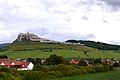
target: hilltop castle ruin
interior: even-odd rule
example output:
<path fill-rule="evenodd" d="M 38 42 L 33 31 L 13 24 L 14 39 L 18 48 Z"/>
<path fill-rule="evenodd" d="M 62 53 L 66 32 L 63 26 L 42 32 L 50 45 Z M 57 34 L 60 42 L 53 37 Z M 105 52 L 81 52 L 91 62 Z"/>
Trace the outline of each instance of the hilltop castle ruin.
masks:
<path fill-rule="evenodd" d="M 28 32 L 26 33 L 20 33 L 18 36 L 17 41 L 21 41 L 20 42 L 24 40 L 35 41 L 43 42 L 47 42 L 51 41 L 45 38 L 41 38 L 34 34 Z"/>
<path fill-rule="evenodd" d="M 26 32 L 28 33 L 20 33 L 17 38 L 16 40 L 20 42 L 25 41 L 36 41 L 50 43 L 57 43 L 69 45 L 76 45 L 85 46 L 83 44 L 79 43 L 75 43 L 65 42 L 61 42 L 50 40 L 45 38 L 41 38 L 38 36 L 32 33 Z"/>

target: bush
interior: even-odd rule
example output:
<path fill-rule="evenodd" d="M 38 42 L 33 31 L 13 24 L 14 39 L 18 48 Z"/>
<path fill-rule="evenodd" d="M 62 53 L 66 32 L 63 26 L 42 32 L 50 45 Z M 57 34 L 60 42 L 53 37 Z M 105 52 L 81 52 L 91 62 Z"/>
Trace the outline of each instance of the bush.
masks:
<path fill-rule="evenodd" d="M 0 67 L 0 72 L 6 72 L 10 73 L 11 71 L 11 69 L 3 67 Z"/>
<path fill-rule="evenodd" d="M 116 62 L 114 64 L 113 62 L 113 67 L 119 67 L 120 65 L 120 63 Z"/>
<path fill-rule="evenodd" d="M 14 76 L 9 73 L 4 72 L 0 72 L 0 79 L 5 80 L 15 80 Z"/>
<path fill-rule="evenodd" d="M 49 71 L 48 74 L 50 78 L 61 77 L 62 77 L 62 75 L 60 71 Z"/>
<path fill-rule="evenodd" d="M 82 66 L 88 66 L 88 63 L 84 60 L 80 60 L 79 64 L 77 65 Z"/>
<path fill-rule="evenodd" d="M 84 74 L 90 73 L 101 72 L 107 71 L 111 69 L 111 67 L 109 66 L 98 65 L 90 67 L 89 66 L 85 66 L 71 65 L 60 64 L 58 65 L 53 65 L 55 66 L 51 65 L 52 66 L 37 65 L 34 69 L 34 71 L 26 71 L 21 74 L 23 76 L 23 80 L 41 80 L 46 79 L 44 80 L 48 79 L 48 80 L 52 78 L 61 77 L 70 76 Z"/>
<path fill-rule="evenodd" d="M 71 70 L 67 71 L 66 77 L 67 76 L 79 75 L 80 74 L 80 70 L 78 69 L 74 69 L 76 70 Z"/>
<path fill-rule="evenodd" d="M 48 72 L 49 71 L 49 67 L 48 66 L 44 66 L 39 64 L 35 66 L 34 66 L 33 70 L 36 71 L 41 71 Z"/>
<path fill-rule="evenodd" d="M 95 72 L 101 72 L 108 71 L 110 69 L 108 68 L 110 67 L 101 65 L 97 65 L 93 68 L 97 71 Z"/>
<path fill-rule="evenodd" d="M 95 67 L 87 67 L 89 66 L 85 67 L 86 73 L 95 73 L 97 71 L 93 68 Z"/>
<path fill-rule="evenodd" d="M 27 71 L 29 72 L 25 72 L 25 74 L 23 76 L 23 80 L 42 80 L 46 74 L 43 73 L 45 72 L 38 71 L 40 72 L 32 71 Z"/>

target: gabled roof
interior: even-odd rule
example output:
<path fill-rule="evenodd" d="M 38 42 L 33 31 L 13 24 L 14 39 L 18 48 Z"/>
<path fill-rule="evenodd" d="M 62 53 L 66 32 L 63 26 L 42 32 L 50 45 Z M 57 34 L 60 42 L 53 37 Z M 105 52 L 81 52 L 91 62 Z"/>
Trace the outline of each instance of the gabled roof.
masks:
<path fill-rule="evenodd" d="M 31 63 L 29 62 L 23 62 L 22 67 L 27 68 L 27 66 Z"/>
<path fill-rule="evenodd" d="M 0 66 L 9 66 L 9 67 L 12 66 L 21 66 L 23 68 L 27 68 L 27 67 L 30 63 L 31 62 L 26 62 L 14 60 L 6 59 L 0 59 Z M 3 64 L 4 64 L 5 65 L 3 65 Z"/>

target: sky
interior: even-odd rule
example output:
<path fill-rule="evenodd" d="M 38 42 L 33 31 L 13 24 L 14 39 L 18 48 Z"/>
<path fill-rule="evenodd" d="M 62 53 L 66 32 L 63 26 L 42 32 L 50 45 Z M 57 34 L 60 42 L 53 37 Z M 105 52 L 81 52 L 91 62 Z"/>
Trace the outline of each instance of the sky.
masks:
<path fill-rule="evenodd" d="M 113 44 L 119 44 L 120 46 L 120 36 L 119 38 L 120 30 L 120 4 L 120 0 L 0 0 L 0 43 L 6 43 L 13 42 L 17 37 L 19 33 L 23 33 L 30 32 L 39 35 L 40 37 L 44 37 L 49 39 L 51 40 L 64 41 L 69 39 L 84 40 L 91 40 L 103 42 Z"/>

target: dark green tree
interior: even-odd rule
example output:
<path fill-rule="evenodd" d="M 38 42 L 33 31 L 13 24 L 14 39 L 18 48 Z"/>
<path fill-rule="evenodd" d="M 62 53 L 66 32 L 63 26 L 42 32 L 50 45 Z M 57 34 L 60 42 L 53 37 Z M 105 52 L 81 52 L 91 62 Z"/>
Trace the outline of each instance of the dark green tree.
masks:
<path fill-rule="evenodd" d="M 94 64 L 101 64 L 102 63 L 102 59 L 101 58 L 97 58 L 95 59 L 94 60 Z"/>
<path fill-rule="evenodd" d="M 60 64 L 64 62 L 64 58 L 62 56 L 58 56 L 55 54 L 51 55 L 50 54 L 49 58 L 46 59 L 46 64 L 49 65 L 56 65 Z"/>
<path fill-rule="evenodd" d="M 41 62 L 41 59 L 40 58 L 36 58 L 35 61 L 35 65 L 39 64 L 43 64 Z"/>
<path fill-rule="evenodd" d="M 81 66 L 88 66 L 88 62 L 85 60 L 80 60 L 78 65 Z"/>
<path fill-rule="evenodd" d="M 120 67 L 120 63 L 116 62 L 114 64 L 113 62 L 113 67 Z"/>
<path fill-rule="evenodd" d="M 30 62 L 32 62 L 35 66 L 35 59 L 33 58 L 28 58 L 27 61 Z"/>

